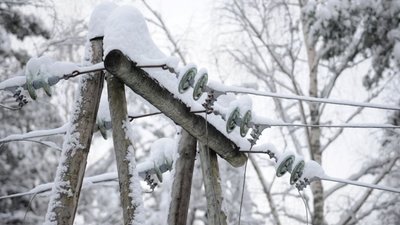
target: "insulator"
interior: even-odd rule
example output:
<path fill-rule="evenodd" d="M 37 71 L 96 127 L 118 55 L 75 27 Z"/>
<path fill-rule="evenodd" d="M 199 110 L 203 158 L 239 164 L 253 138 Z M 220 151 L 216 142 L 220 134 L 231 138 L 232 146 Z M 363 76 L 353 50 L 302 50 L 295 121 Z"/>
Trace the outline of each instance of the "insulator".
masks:
<path fill-rule="evenodd" d="M 240 114 L 239 109 L 237 106 L 231 113 L 226 122 L 226 129 L 227 133 L 231 133 L 237 125 L 237 120 L 240 119 Z"/>
<path fill-rule="evenodd" d="M 243 117 L 242 121 L 240 125 L 240 135 L 243 137 L 245 137 L 247 133 L 250 128 L 250 123 L 252 118 L 252 114 L 251 110 L 248 110 Z"/>
<path fill-rule="evenodd" d="M 194 66 L 186 70 L 180 80 L 178 87 L 179 93 L 181 93 L 181 94 L 185 92 L 189 89 L 189 87 L 193 86 L 194 79 L 197 73 L 197 68 Z"/>
<path fill-rule="evenodd" d="M 290 172 L 292 170 L 292 166 L 295 159 L 295 156 L 291 154 L 284 156 L 282 160 L 278 160 L 277 166 L 278 164 L 278 166 L 276 170 L 276 176 L 279 177 L 283 176 L 286 172 Z"/>
<path fill-rule="evenodd" d="M 207 72 L 204 71 L 204 73 L 200 75 L 200 77 L 197 81 L 194 87 L 193 94 L 193 98 L 194 100 L 198 100 L 204 92 L 208 81 L 208 76 Z"/>

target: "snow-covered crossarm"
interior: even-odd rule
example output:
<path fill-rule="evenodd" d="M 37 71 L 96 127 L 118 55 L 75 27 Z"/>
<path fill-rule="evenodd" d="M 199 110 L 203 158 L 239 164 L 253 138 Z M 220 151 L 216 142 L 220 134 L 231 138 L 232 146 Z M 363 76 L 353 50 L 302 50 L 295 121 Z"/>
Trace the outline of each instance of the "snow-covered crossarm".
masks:
<path fill-rule="evenodd" d="M 161 84 L 145 71 L 136 67 L 134 62 L 131 61 L 125 54 L 118 50 L 113 50 L 107 54 L 104 62 L 106 70 L 119 78 L 130 88 L 136 93 L 140 95 L 161 111 L 175 122 L 181 126 L 193 136 L 203 143 L 208 143 L 209 147 L 235 167 L 243 165 L 246 160 L 246 156 L 238 151 L 238 145 L 224 135 L 221 131 L 208 122 L 212 119 L 211 114 L 208 121 L 203 117 L 192 113 L 191 110 L 198 110 L 203 109 L 199 103 L 200 108 L 193 108 L 185 104 L 172 93 L 164 87 L 167 83 Z M 165 79 L 170 79 L 172 82 L 177 79 L 170 74 L 165 73 Z M 251 144 L 247 143 L 248 147 Z M 235 140 L 240 142 L 241 140 Z"/>
<path fill-rule="evenodd" d="M 158 172 L 164 173 L 172 169 L 172 163 L 166 160 L 161 164 L 157 164 L 152 161 L 146 161 L 138 164 L 136 168 L 140 177 L 144 179 L 149 175 L 160 173 Z M 89 188 L 94 185 L 99 185 L 106 184 L 112 182 L 118 182 L 118 176 L 117 172 L 110 172 L 102 174 L 84 178 L 82 188 Z M 51 191 L 53 187 L 54 183 L 52 181 L 51 183 L 41 184 L 26 192 L 20 193 L 4 196 L 0 196 L 0 200 L 5 199 L 19 197 L 29 195 L 34 195 L 41 194 L 45 195 Z"/>

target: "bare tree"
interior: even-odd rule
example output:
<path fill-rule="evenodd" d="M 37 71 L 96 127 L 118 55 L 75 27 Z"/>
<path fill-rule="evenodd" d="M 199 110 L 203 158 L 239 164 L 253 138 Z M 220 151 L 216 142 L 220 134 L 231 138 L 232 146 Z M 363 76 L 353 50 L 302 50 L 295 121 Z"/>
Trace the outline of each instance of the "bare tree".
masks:
<path fill-rule="evenodd" d="M 233 28 L 228 32 L 232 39 L 241 40 L 237 47 L 228 46 L 222 49 L 237 63 L 251 75 L 264 83 L 267 89 L 273 92 L 284 92 L 299 95 L 328 98 L 336 87 L 338 79 L 357 65 L 364 62 L 369 57 L 359 57 L 372 46 L 364 43 L 370 31 L 363 26 L 368 23 L 356 15 L 349 16 L 341 3 L 317 3 L 313 1 L 246 1 L 236 0 L 224 2 L 220 8 L 220 17 L 222 25 Z M 293 127 L 289 127 L 284 138 L 290 138 L 290 143 L 298 153 L 306 155 L 322 165 L 322 154 L 343 134 L 343 129 L 339 129 L 330 134 L 318 127 L 304 128 L 298 129 Z M 331 119 L 326 112 L 325 105 L 318 103 L 310 103 L 306 104 L 300 101 L 294 104 L 274 99 L 277 117 L 288 123 L 292 123 L 299 119 L 303 124 L 316 125 L 331 123 Z M 324 188 L 320 180 L 311 183 L 313 205 L 312 224 L 326 224 Z M 336 18 L 324 23 L 318 17 L 319 9 L 327 6 L 327 10 L 337 10 L 345 18 L 352 24 L 349 29 Z M 351 121 L 363 112 L 363 108 L 358 108 L 342 119 L 347 122 Z M 375 98 L 382 92 L 383 88 L 375 88 L 365 101 L 369 102 Z M 270 190 L 263 188 L 271 207 L 273 207 L 270 196 Z M 276 223 L 280 222 L 275 209 L 270 209 Z M 365 202 L 361 200 L 352 207 L 360 208 Z M 389 78 L 382 78 L 382 70 L 375 70 L 381 80 Z M 389 57 L 392 52 L 388 52 L 385 56 Z M 323 28 L 318 29 L 319 22 Z M 381 179 L 377 179 L 374 183 L 378 183 Z M 386 49 L 391 49 L 389 44 Z M 223 28 L 222 33 L 227 32 Z M 362 176 L 352 178 L 358 179 Z M 335 30 L 335 26 L 340 30 Z"/>

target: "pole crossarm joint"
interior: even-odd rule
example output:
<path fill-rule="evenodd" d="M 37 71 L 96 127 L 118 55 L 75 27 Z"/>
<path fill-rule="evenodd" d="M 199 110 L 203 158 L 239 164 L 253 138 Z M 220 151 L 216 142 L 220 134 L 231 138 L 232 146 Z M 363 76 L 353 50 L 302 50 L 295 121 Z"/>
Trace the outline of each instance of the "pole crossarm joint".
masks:
<path fill-rule="evenodd" d="M 233 141 L 229 139 L 211 124 L 206 121 L 203 117 L 191 112 L 191 109 L 180 100 L 174 97 L 173 94 L 163 87 L 145 71 L 135 66 L 135 63 L 130 60 L 124 53 L 119 50 L 112 50 L 106 55 L 104 63 L 106 70 L 123 81 L 130 89 L 141 96 L 158 109 L 202 143 L 207 143 L 207 137 L 208 141 L 209 147 L 226 160 L 233 166 L 238 167 L 243 165 L 247 159 L 244 153 L 239 152 L 239 148 Z M 208 138 L 206 134 L 206 122 L 208 127 Z"/>

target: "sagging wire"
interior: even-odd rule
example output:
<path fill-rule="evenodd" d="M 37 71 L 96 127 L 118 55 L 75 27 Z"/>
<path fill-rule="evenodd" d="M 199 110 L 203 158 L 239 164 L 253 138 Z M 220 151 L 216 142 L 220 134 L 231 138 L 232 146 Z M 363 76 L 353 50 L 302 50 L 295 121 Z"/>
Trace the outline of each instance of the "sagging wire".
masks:
<path fill-rule="evenodd" d="M 400 189 L 383 186 L 374 184 L 370 184 L 358 181 L 354 181 L 345 179 L 336 178 L 325 176 L 323 177 L 319 177 L 320 180 L 330 181 L 333 182 L 346 184 L 350 185 L 363 187 L 367 188 L 374 189 L 391 192 L 400 194 Z"/>
<path fill-rule="evenodd" d="M 228 93 L 241 94 L 247 94 L 252 95 L 269 97 L 281 99 L 299 100 L 301 101 L 321 103 L 328 104 L 341 105 L 370 108 L 390 110 L 396 110 L 400 111 L 400 107 L 397 106 L 387 105 L 368 103 L 356 102 L 348 101 L 333 99 L 322 98 L 302 96 L 298 95 L 280 94 L 272 92 L 260 91 L 255 90 L 247 88 L 239 87 L 235 87 L 231 88 L 226 86 L 220 87 L 219 83 L 216 88 L 207 86 L 208 91 L 213 90 L 216 92 L 219 92 L 219 95 Z M 215 86 L 212 83 L 211 86 Z"/>
<path fill-rule="evenodd" d="M 341 124 L 323 125 L 309 124 L 300 124 L 282 123 L 268 123 L 269 126 L 274 127 L 274 126 L 279 127 L 308 127 L 308 128 L 312 127 L 331 128 L 372 128 L 391 129 L 396 129 L 400 128 L 400 126 L 396 125 L 388 124 L 353 124 L 349 123 Z"/>
<path fill-rule="evenodd" d="M 24 223 L 25 222 L 27 215 L 29 211 L 29 207 L 30 208 L 33 201 L 38 194 L 39 193 L 35 193 L 30 199 L 30 200 L 27 207 L 26 208 L 23 219 Z"/>
<path fill-rule="evenodd" d="M 299 189 L 297 189 L 298 192 L 304 204 L 306 212 L 306 225 L 310 224 L 309 223 L 309 219 L 308 216 L 310 212 L 309 211 L 309 207 L 307 202 L 305 198 L 301 193 Z"/>
<path fill-rule="evenodd" d="M 238 223 L 238 225 L 242 224 L 241 223 L 242 206 L 243 205 L 244 193 L 246 180 L 247 168 L 249 158 L 248 160 L 248 157 L 245 163 L 243 176 L 243 180 L 241 196 L 240 203 Z M 252 144 L 248 152 L 249 153 L 251 153 L 252 147 L 253 149 L 253 144 Z"/>

